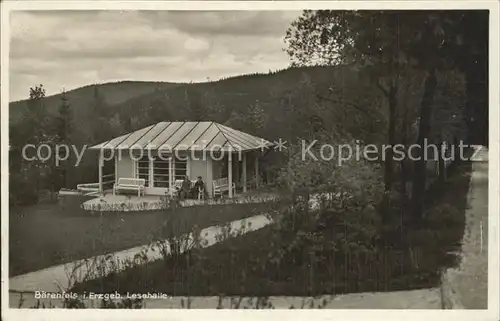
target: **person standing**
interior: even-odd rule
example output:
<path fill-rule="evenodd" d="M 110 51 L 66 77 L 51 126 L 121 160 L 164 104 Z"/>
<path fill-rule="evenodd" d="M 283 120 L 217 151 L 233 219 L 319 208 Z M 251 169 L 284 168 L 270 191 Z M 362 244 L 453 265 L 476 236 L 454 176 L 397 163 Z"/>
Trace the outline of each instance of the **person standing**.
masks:
<path fill-rule="evenodd" d="M 191 182 L 188 176 L 186 175 L 181 185 L 180 191 L 179 192 L 179 196 L 180 200 L 183 200 L 188 198 L 190 190 L 191 190 Z"/>

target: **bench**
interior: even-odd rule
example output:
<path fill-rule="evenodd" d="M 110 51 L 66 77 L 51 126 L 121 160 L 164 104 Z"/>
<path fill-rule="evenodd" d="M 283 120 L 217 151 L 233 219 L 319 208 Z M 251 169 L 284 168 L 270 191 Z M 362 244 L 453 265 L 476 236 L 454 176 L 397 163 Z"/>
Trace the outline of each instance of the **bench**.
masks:
<path fill-rule="evenodd" d="M 114 184 L 113 189 L 113 195 L 116 195 L 117 192 L 121 190 L 133 190 L 138 192 L 138 196 L 144 195 L 145 183 L 145 179 L 135 178 L 119 178 L 117 183 Z"/>
<path fill-rule="evenodd" d="M 229 185 L 228 178 L 221 178 L 214 180 L 212 183 L 213 187 L 212 191 L 214 197 L 218 196 L 222 196 L 223 193 L 228 192 L 229 192 Z M 231 188 L 234 196 L 236 192 L 236 188 L 235 183 L 232 183 L 232 184 Z"/>

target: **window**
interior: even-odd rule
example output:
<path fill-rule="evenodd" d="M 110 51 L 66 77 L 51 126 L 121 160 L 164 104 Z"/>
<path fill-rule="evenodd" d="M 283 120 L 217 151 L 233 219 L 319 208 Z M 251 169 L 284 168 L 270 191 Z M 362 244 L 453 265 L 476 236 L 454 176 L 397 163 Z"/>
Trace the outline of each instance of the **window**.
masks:
<path fill-rule="evenodd" d="M 159 157 L 154 157 L 151 168 L 149 156 L 144 156 L 137 161 L 136 172 L 136 177 L 144 179 L 146 186 L 150 186 L 150 174 L 152 174 L 152 186 L 154 187 L 169 188 L 170 173 L 172 173 L 173 179 L 172 184 L 176 180 L 182 180 L 188 173 L 187 159 L 181 159 L 177 158 L 171 159 L 167 156 Z M 171 166 L 171 172 L 169 169 Z"/>
<path fill-rule="evenodd" d="M 153 162 L 153 176 L 154 178 L 153 182 L 154 182 L 153 186 L 155 187 L 159 187 L 168 188 L 169 186 L 169 169 L 170 159 L 163 157 L 163 159 L 158 157 L 156 157 Z"/>
<path fill-rule="evenodd" d="M 136 177 L 138 178 L 145 179 L 145 186 L 149 186 L 149 157 L 147 156 L 143 156 L 142 158 L 138 160 L 137 165 L 137 173 Z"/>
<path fill-rule="evenodd" d="M 170 173 L 172 173 L 172 185 L 175 180 L 182 180 L 188 174 L 187 165 L 187 159 L 171 158 L 165 155 L 161 157 L 155 157 L 153 161 L 153 186 L 156 187 L 169 188 Z M 171 166 L 171 172 L 169 169 Z"/>
<path fill-rule="evenodd" d="M 173 167 L 175 171 L 174 178 L 176 180 L 182 180 L 188 174 L 187 171 L 187 159 L 181 159 L 175 158 L 174 161 Z"/>

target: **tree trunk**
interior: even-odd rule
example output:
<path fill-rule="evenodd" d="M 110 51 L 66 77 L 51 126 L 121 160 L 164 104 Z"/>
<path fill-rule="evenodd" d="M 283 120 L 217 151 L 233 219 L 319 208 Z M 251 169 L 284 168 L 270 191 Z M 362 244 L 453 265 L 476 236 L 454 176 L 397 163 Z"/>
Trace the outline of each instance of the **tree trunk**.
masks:
<path fill-rule="evenodd" d="M 437 84 L 437 81 L 434 67 L 429 71 L 425 81 L 423 95 L 420 108 L 420 115 L 419 130 L 417 142 L 419 146 L 417 159 L 414 168 L 412 188 L 412 205 L 413 219 L 418 222 L 422 219 L 423 211 L 423 204 L 426 185 L 426 161 L 423 156 L 423 152 L 425 140 L 428 138 L 431 126 L 432 105 Z"/>
<path fill-rule="evenodd" d="M 446 181 L 446 167 L 444 157 L 447 155 L 444 155 L 444 150 L 442 138 L 440 140 L 440 144 L 438 147 L 439 154 L 438 157 L 438 177 L 440 184 L 444 184 Z"/>
<path fill-rule="evenodd" d="M 489 96 L 488 89 L 488 78 L 489 64 L 488 59 L 489 19 L 485 19 L 484 11 L 473 11 L 464 16 L 463 27 L 465 49 L 470 53 L 466 55 L 467 59 L 462 60 L 462 67 L 465 75 L 466 87 L 466 113 L 468 132 L 466 140 L 468 144 L 477 144 L 488 145 L 488 100 Z"/>
<path fill-rule="evenodd" d="M 488 145 L 488 96 L 487 63 L 478 59 L 477 63 L 473 62 L 469 63 L 465 72 L 466 88 L 466 100 L 467 122 L 468 131 L 467 140 L 469 144 L 473 144 Z"/>
<path fill-rule="evenodd" d="M 407 164 L 407 157 L 403 157 L 405 158 L 400 162 L 401 171 L 400 175 L 401 183 L 401 195 L 402 193 L 404 197 L 406 200 L 408 191 L 407 190 L 407 186 L 408 172 L 409 172 Z M 402 133 L 401 144 L 406 147 L 408 140 L 408 108 L 407 108 L 403 119 L 402 128 Z M 408 154 L 405 150 L 405 154 L 407 155 Z"/>
<path fill-rule="evenodd" d="M 384 90 L 384 93 L 388 99 L 389 111 L 388 143 L 390 148 L 383 150 L 384 154 L 384 190 L 385 192 L 383 197 L 381 210 L 382 214 L 382 219 L 386 222 L 388 221 L 391 212 L 390 201 L 390 192 L 392 192 L 394 171 L 394 158 L 393 147 L 396 143 L 396 118 L 397 96 L 396 98 L 397 90 L 397 85 L 391 85 L 389 90 Z"/>
<path fill-rule="evenodd" d="M 385 151 L 385 155 L 384 164 L 385 164 L 384 179 L 385 191 L 388 192 L 392 191 L 394 168 L 394 158 L 393 151 L 392 147 L 396 144 L 396 109 L 397 101 L 396 99 L 397 87 L 392 85 L 388 92 L 389 114 L 388 142 L 391 148 L 389 148 Z"/>

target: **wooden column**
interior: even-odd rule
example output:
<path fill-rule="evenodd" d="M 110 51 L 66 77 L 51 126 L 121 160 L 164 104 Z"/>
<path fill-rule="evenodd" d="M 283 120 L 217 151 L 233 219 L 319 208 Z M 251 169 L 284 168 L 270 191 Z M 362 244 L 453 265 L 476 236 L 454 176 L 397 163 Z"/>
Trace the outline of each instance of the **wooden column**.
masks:
<path fill-rule="evenodd" d="M 173 160 L 171 156 L 169 159 L 169 190 L 170 196 L 173 196 Z"/>
<path fill-rule="evenodd" d="M 99 154 L 98 163 L 98 175 L 99 189 L 99 193 L 103 193 L 103 150 L 101 150 Z"/>
<path fill-rule="evenodd" d="M 186 157 L 186 174 L 190 179 L 194 179 L 194 177 L 191 177 L 191 157 L 189 157 L 189 155 L 184 156 Z"/>
<path fill-rule="evenodd" d="M 242 158 L 243 156 L 242 163 L 242 176 L 243 192 L 246 193 L 247 191 L 247 157 L 246 153 L 243 153 Z"/>
<path fill-rule="evenodd" d="M 260 182 L 259 183 L 260 178 L 259 173 L 259 159 L 258 154 L 255 159 L 255 174 L 256 188 L 259 188 Z"/>
<path fill-rule="evenodd" d="M 119 160 L 119 156 L 116 152 L 114 157 L 115 163 L 115 173 L 114 171 L 115 183 L 119 182 L 118 181 L 118 168 Z M 117 151 L 120 152 L 122 151 Z"/>
<path fill-rule="evenodd" d="M 235 162 L 234 167 L 235 173 L 234 178 L 234 182 L 235 180 L 236 185 L 241 184 L 241 180 L 240 165 L 240 158 L 238 157 Z"/>
<path fill-rule="evenodd" d="M 206 180 L 205 182 L 208 195 L 210 196 L 212 195 L 213 179 L 213 166 L 212 159 L 209 155 L 207 158 L 206 156 Z"/>
<path fill-rule="evenodd" d="M 233 191 L 232 186 L 233 182 L 232 175 L 232 154 L 230 150 L 228 153 L 228 176 L 229 194 L 229 198 L 232 198 L 233 196 Z"/>
<path fill-rule="evenodd" d="M 151 187 L 153 187 L 154 179 L 154 160 L 152 156 L 149 159 L 148 177 L 149 182 L 148 186 Z"/>

